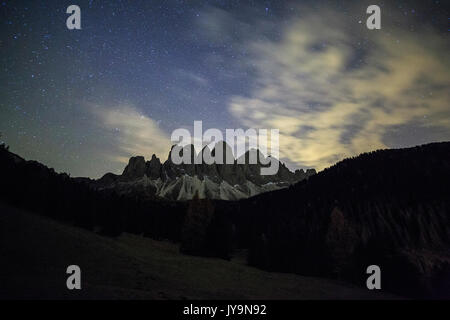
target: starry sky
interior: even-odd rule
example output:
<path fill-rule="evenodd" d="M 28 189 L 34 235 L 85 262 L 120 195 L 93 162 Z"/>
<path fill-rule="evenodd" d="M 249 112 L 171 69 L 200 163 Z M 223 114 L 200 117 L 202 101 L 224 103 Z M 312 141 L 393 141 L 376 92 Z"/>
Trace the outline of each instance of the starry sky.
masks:
<path fill-rule="evenodd" d="M 450 13 L 445 1 L 147 1 L 82 0 L 60 1 L 0 1 L 0 126 L 1 138 L 15 153 L 72 175 L 97 178 L 108 172 L 121 172 L 130 156 L 143 155 L 148 159 L 154 153 L 164 161 L 171 147 L 170 134 L 176 128 L 192 129 L 195 120 L 202 120 L 204 131 L 208 128 L 278 128 L 280 132 L 280 158 L 291 168 L 325 168 L 346 157 L 381 148 L 397 148 L 450 139 L 450 59 Z M 381 30 L 368 30 L 366 9 L 372 3 L 381 7 Z M 66 8 L 74 3 L 81 8 L 81 30 L 68 30 Z"/>

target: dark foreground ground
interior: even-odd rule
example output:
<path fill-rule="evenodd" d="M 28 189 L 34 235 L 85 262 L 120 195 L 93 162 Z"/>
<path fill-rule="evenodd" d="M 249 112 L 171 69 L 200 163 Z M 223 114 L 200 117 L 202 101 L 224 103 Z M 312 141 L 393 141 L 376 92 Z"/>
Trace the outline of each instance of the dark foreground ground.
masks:
<path fill-rule="evenodd" d="M 374 292 L 344 283 L 331 280 L 288 274 L 265 272 L 245 265 L 244 259 L 236 258 L 230 262 L 223 260 L 182 255 L 178 251 L 178 245 L 167 242 L 156 241 L 139 236 L 125 234 L 116 239 L 104 237 L 88 231 L 56 222 L 47 218 L 16 209 L 0 203 L 0 299 L 196 299 L 390 299 L 396 297 L 383 292 Z M 69 291 L 66 287 L 66 267 L 72 264 L 80 265 L 82 273 L 82 289 Z"/>

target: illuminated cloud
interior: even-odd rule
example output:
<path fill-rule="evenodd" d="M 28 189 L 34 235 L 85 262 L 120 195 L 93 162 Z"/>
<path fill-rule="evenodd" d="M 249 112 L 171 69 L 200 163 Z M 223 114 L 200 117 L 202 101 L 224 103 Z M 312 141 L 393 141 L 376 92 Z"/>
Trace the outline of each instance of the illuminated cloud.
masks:
<path fill-rule="evenodd" d="M 247 45 L 249 56 L 247 63 L 256 68 L 256 79 L 253 89 L 248 96 L 236 96 L 231 99 L 229 110 L 244 126 L 256 128 L 278 128 L 280 132 L 280 156 L 299 166 L 314 167 L 322 169 L 346 157 L 381 148 L 392 147 L 388 131 L 397 126 L 419 126 L 427 128 L 443 128 L 446 135 L 441 139 L 450 139 L 450 110 L 448 106 L 450 95 L 450 71 L 448 59 L 444 58 L 445 40 L 435 32 L 425 29 L 411 33 L 384 24 L 382 31 L 367 31 L 364 25 L 338 12 L 311 11 L 302 18 L 291 22 L 282 35 L 281 40 L 255 40 Z M 357 36 L 368 42 L 359 58 L 356 48 Z"/>
<path fill-rule="evenodd" d="M 141 155 L 148 159 L 154 154 L 162 159 L 166 159 L 168 153 L 171 145 L 168 135 L 161 129 L 156 121 L 148 117 L 132 106 L 125 105 L 115 108 L 97 107 L 91 108 L 100 121 L 102 128 L 112 132 L 115 138 L 114 142 L 119 152 L 110 157 L 114 162 L 128 163 L 129 157 L 134 156 Z"/>

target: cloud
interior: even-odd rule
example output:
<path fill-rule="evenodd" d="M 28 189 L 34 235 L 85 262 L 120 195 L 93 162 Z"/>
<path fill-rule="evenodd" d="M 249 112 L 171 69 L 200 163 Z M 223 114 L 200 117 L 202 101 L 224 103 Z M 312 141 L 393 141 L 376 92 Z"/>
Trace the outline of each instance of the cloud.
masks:
<path fill-rule="evenodd" d="M 432 30 L 424 28 L 413 33 L 385 24 L 380 31 L 367 31 L 364 23 L 358 24 L 358 19 L 352 19 L 336 11 L 310 11 L 299 18 L 290 21 L 279 40 L 255 40 L 247 44 L 248 56 L 246 63 L 257 70 L 252 92 L 247 96 L 234 96 L 229 102 L 229 110 L 244 126 L 256 128 L 278 128 L 280 132 L 280 156 L 299 166 L 324 168 L 346 157 L 381 148 L 390 147 L 389 129 L 398 126 L 414 125 L 432 128 L 443 127 L 446 134 L 442 139 L 450 139 L 450 110 L 448 106 L 450 95 L 450 64 L 443 54 L 449 50 L 445 38 Z M 357 50 L 358 41 L 366 43 Z"/>
<path fill-rule="evenodd" d="M 175 72 L 175 76 L 200 86 L 207 86 L 208 84 L 208 80 L 204 77 L 202 75 L 196 74 L 196 73 L 181 69 L 179 69 Z"/>
<path fill-rule="evenodd" d="M 129 158 L 132 156 L 142 155 L 148 158 L 153 154 L 162 159 L 166 158 L 171 146 L 170 140 L 167 134 L 159 127 L 158 122 L 147 116 L 134 107 L 129 105 L 125 105 L 112 108 L 97 106 L 92 108 L 93 113 L 100 121 L 101 127 L 114 137 L 115 147 L 119 150 L 113 150 L 110 157 L 112 161 L 123 163 L 128 163 Z"/>

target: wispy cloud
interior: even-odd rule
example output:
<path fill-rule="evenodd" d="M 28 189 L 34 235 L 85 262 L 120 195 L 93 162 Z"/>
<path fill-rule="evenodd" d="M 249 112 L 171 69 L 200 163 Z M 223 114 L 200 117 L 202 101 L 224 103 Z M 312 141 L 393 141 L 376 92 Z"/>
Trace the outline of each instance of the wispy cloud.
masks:
<path fill-rule="evenodd" d="M 208 80 L 204 77 L 202 75 L 196 74 L 196 73 L 181 69 L 180 69 L 176 71 L 175 76 L 180 78 L 184 80 L 182 81 L 187 81 L 191 82 L 200 86 L 204 86 L 208 85 Z"/>
<path fill-rule="evenodd" d="M 110 156 L 112 161 L 127 163 L 131 156 L 143 155 L 148 158 L 155 154 L 162 159 L 166 158 L 171 145 L 169 136 L 159 127 L 158 122 L 144 114 L 134 107 L 129 105 L 114 107 L 107 107 L 95 106 L 91 109 L 98 118 L 103 129 L 114 136 L 114 142 L 117 148 L 117 152 Z"/>
<path fill-rule="evenodd" d="M 345 157 L 380 148 L 390 147 L 388 132 L 391 127 L 411 124 L 433 128 L 444 127 L 449 135 L 443 138 L 450 139 L 450 110 L 448 103 L 450 96 L 450 65 L 444 54 L 448 46 L 446 41 L 435 32 L 424 29 L 411 33 L 385 25 L 383 31 L 367 31 L 364 24 L 334 11 L 311 11 L 299 19 L 293 20 L 282 34 L 281 40 L 254 40 L 245 46 L 249 53 L 247 64 L 257 69 L 254 88 L 248 96 L 236 96 L 231 99 L 229 110 L 244 126 L 258 128 L 280 128 L 280 156 L 300 166 L 315 167 L 321 169 Z M 358 32 L 367 44 L 357 51 Z"/>

